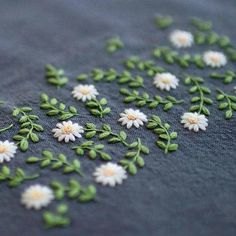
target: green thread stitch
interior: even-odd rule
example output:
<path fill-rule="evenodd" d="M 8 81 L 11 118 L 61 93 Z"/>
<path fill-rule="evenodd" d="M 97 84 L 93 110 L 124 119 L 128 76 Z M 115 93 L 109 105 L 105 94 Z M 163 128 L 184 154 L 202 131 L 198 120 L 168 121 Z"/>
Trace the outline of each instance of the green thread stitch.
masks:
<path fill-rule="evenodd" d="M 119 37 L 113 37 L 109 39 L 108 39 L 106 43 L 106 48 L 107 52 L 112 54 L 113 53 L 124 47 L 124 44 Z"/>
<path fill-rule="evenodd" d="M 107 105 L 107 99 L 103 98 L 99 100 L 95 99 L 93 99 L 91 100 L 86 102 L 86 106 L 87 106 L 91 114 L 97 117 L 103 118 L 103 117 L 111 112 L 111 111 L 110 107 L 103 107 Z"/>
<path fill-rule="evenodd" d="M 97 158 L 97 157 L 101 157 L 99 158 L 105 161 L 108 161 L 112 159 L 110 155 L 102 150 L 104 149 L 104 144 L 96 144 L 92 141 L 87 141 L 79 145 L 74 147 L 71 149 L 75 150 L 76 154 L 81 155 L 79 156 L 84 156 L 86 151 L 87 153 L 88 151 L 88 157 L 93 160 Z"/>
<path fill-rule="evenodd" d="M 211 99 L 205 96 L 207 94 L 211 94 L 211 93 L 210 89 L 206 87 L 201 85 L 204 81 L 201 77 L 193 76 L 186 76 L 185 79 L 184 83 L 187 85 L 191 85 L 193 86 L 189 89 L 189 93 L 192 94 L 198 93 L 199 95 L 194 97 L 191 99 L 191 103 L 199 103 L 198 105 L 194 105 L 190 107 L 190 111 L 193 112 L 203 113 L 203 114 L 208 116 L 210 115 L 210 111 L 208 109 L 205 105 L 210 105 L 214 102 Z"/>
<path fill-rule="evenodd" d="M 88 187 L 83 187 L 78 180 L 74 179 L 70 179 L 67 185 L 65 185 L 61 183 L 58 181 L 52 181 L 50 185 L 54 192 L 55 197 L 57 200 L 61 200 L 65 198 L 66 197 L 73 200 L 77 200 L 80 202 L 89 202 L 94 200 L 96 196 L 96 190 L 95 186 L 91 185 L 86 186 Z"/>
<path fill-rule="evenodd" d="M 218 79 L 223 79 L 223 82 L 226 84 L 228 84 L 232 82 L 236 79 L 236 73 L 230 70 L 226 71 L 226 72 L 222 74 L 218 73 L 212 73 L 209 75 L 211 78 Z"/>
<path fill-rule="evenodd" d="M 111 68 L 106 71 L 102 69 L 98 68 L 94 68 L 89 74 L 84 74 L 84 73 L 80 75 L 75 78 L 79 81 L 83 80 L 82 81 L 86 80 L 90 77 L 96 82 L 102 82 L 100 81 L 106 82 L 110 82 L 116 80 L 118 84 L 126 84 L 131 88 L 135 88 L 144 87 L 143 80 L 144 79 L 140 76 L 137 76 L 133 77 L 131 73 L 128 71 L 126 71 L 126 70 L 120 73 L 119 73 L 115 70 Z"/>
<path fill-rule="evenodd" d="M 47 113 L 48 116 L 59 116 L 59 120 L 62 121 L 68 120 L 69 119 L 73 117 L 78 115 L 77 110 L 74 106 L 69 106 L 68 109 L 64 103 L 59 103 L 57 99 L 55 98 L 49 98 L 47 94 L 43 93 L 42 93 L 40 97 L 41 103 L 40 108 L 44 110 L 49 110 Z"/>
<path fill-rule="evenodd" d="M 171 26 L 173 23 L 174 22 L 171 16 L 164 16 L 159 15 L 155 16 L 155 23 L 158 28 L 162 29 L 162 30 L 167 28 Z"/>
<path fill-rule="evenodd" d="M 31 180 L 38 178 L 39 176 L 40 175 L 36 174 L 29 176 L 26 175 L 23 169 L 19 168 L 16 168 L 15 172 L 16 173 L 12 174 L 10 168 L 4 165 L 5 166 L 2 166 L 0 173 L 0 182 L 7 181 L 9 187 L 16 187 L 23 183 L 24 181 Z"/>
<path fill-rule="evenodd" d="M 71 224 L 71 221 L 69 217 L 65 215 L 68 213 L 68 206 L 65 204 L 61 204 L 56 207 L 56 212 L 54 213 L 47 211 L 43 213 L 43 217 L 44 223 L 46 228 L 65 227 Z"/>
<path fill-rule="evenodd" d="M 153 115 L 148 121 L 147 128 L 153 130 L 154 133 L 158 135 L 159 139 L 156 143 L 159 148 L 163 149 L 165 153 L 176 151 L 178 148 L 178 144 L 174 143 L 172 143 L 172 140 L 177 138 L 177 132 L 169 132 L 170 126 L 168 123 L 163 123 L 160 118 L 159 116 Z"/>
<path fill-rule="evenodd" d="M 39 138 L 36 132 L 40 132 L 44 131 L 43 127 L 35 122 L 40 118 L 36 115 L 30 114 L 31 111 L 32 113 L 32 108 L 28 107 L 22 107 L 20 108 L 14 108 L 13 112 L 13 116 L 15 117 L 19 117 L 18 122 L 20 125 L 20 129 L 17 134 L 12 138 L 15 140 L 20 142 L 16 143 L 18 144 L 21 151 L 27 151 L 29 147 L 29 140 L 30 140 L 34 143 L 35 143 L 39 142 Z"/>
<path fill-rule="evenodd" d="M 227 119 L 231 119 L 233 116 L 233 111 L 236 111 L 236 96 L 227 94 L 223 91 L 219 89 L 217 89 L 218 94 L 217 96 L 217 100 L 220 102 L 218 108 L 221 110 L 225 110 L 226 108 L 225 114 L 225 118 Z"/>
<path fill-rule="evenodd" d="M 144 60 L 137 56 L 132 56 L 124 60 L 123 61 L 124 66 L 129 70 L 133 70 L 134 69 L 141 71 L 146 71 L 147 76 L 152 77 L 156 74 L 159 73 L 165 72 L 165 69 L 159 66 L 156 66 L 154 61 L 152 60 Z"/>
<path fill-rule="evenodd" d="M 123 99 L 124 103 L 128 103 L 135 102 L 135 105 L 138 107 L 142 107 L 146 105 L 148 105 L 149 108 L 152 109 L 156 108 L 158 105 L 162 105 L 164 111 L 168 111 L 169 110 L 175 105 L 183 103 L 183 100 L 178 100 L 176 99 L 172 96 L 168 96 L 165 98 L 163 98 L 159 96 L 154 96 L 154 98 L 150 98 L 149 94 L 145 93 L 145 92 L 141 94 L 138 91 L 134 90 L 131 93 L 128 89 L 122 88 L 121 90 L 120 88 L 120 93 L 127 96 Z"/>
<path fill-rule="evenodd" d="M 149 148 L 142 144 L 140 139 L 131 143 L 126 142 L 127 136 L 126 132 L 122 131 L 118 133 L 114 133 L 111 128 L 109 124 L 103 124 L 101 128 L 97 128 L 95 124 L 91 123 L 87 123 L 85 126 L 85 133 L 86 131 L 85 137 L 89 139 L 93 138 L 94 136 L 98 134 L 98 138 L 101 139 L 108 139 L 108 143 L 120 143 L 128 149 L 124 159 L 119 162 L 131 175 L 135 175 L 137 172 L 137 167 L 142 168 L 145 164 L 144 160 L 141 154 L 145 155 L 149 153 Z M 127 153 L 132 153 L 133 155 L 129 154 Z M 129 150 L 131 149 L 132 151 Z"/>
<path fill-rule="evenodd" d="M 212 28 L 212 22 L 210 21 L 204 21 L 198 18 L 192 18 L 191 20 L 191 24 L 197 28 L 197 30 L 202 31 L 210 31 Z"/>
<path fill-rule="evenodd" d="M 65 76 L 64 71 L 63 69 L 58 69 L 54 66 L 50 64 L 47 64 L 45 68 L 45 75 L 48 83 L 52 85 L 57 86 L 57 88 L 60 88 L 66 85 L 68 81 L 68 78 Z"/>
<path fill-rule="evenodd" d="M 10 125 L 4 128 L 2 128 L 0 129 L 0 133 L 2 133 L 11 129 L 11 128 L 15 125 L 11 124 Z"/>
<path fill-rule="evenodd" d="M 74 159 L 70 161 L 67 158 L 64 154 L 55 155 L 51 152 L 47 150 L 44 150 L 42 153 L 42 157 L 38 157 L 32 156 L 28 158 L 27 157 L 26 163 L 32 164 L 39 163 L 40 163 L 40 168 L 51 167 L 52 171 L 53 170 L 63 169 L 63 174 L 66 174 L 75 173 L 81 176 L 83 176 L 83 174 L 81 170 L 81 166 L 79 161 L 76 159 Z"/>

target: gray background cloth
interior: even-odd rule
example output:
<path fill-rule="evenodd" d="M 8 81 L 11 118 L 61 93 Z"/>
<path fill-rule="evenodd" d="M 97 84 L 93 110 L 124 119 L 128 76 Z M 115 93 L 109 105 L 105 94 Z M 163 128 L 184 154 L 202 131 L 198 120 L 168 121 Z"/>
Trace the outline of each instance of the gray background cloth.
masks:
<path fill-rule="evenodd" d="M 77 83 L 74 78 L 80 73 L 87 72 L 96 66 L 104 68 L 113 67 L 120 71 L 122 70 L 121 60 L 135 54 L 145 58 L 150 58 L 150 52 L 156 46 L 170 45 L 167 38 L 170 31 L 176 28 L 193 31 L 189 23 L 190 17 L 195 16 L 213 21 L 215 31 L 229 36 L 235 45 L 236 32 L 235 27 L 236 0 L 161 0 L 64 0 L 46 1 L 24 0 L 20 1 L 10 0 L 0 0 L 0 100 L 5 100 L 6 104 L 0 108 L 0 122 L 1 128 L 12 122 L 16 125 L 12 130 L 1 135 L 0 140 L 10 139 L 17 131 L 18 125 L 11 115 L 11 111 L 14 106 L 30 105 L 40 117 L 40 122 L 46 130 L 40 135 L 41 139 L 40 143 L 30 145 L 30 150 L 26 153 L 18 152 L 14 160 L 9 163 L 10 168 L 22 167 L 28 174 L 41 171 L 37 165 L 27 165 L 24 160 L 30 155 L 40 155 L 40 150 L 49 149 L 56 153 L 63 152 L 71 158 L 76 157 L 69 145 L 59 143 L 52 137 L 51 130 L 57 122 L 57 118 L 50 118 L 45 115 L 45 111 L 39 110 L 39 94 L 43 91 L 69 104 L 75 105 L 79 111 L 79 116 L 72 119 L 83 125 L 90 120 L 99 124 L 106 122 L 111 124 L 116 132 L 123 128 L 116 121 L 125 107 L 134 107 L 122 103 L 123 96 L 119 94 L 118 84 L 100 83 L 95 84 L 101 95 L 108 98 L 112 112 L 102 120 L 92 117 L 81 102 L 76 102 L 71 96 L 71 90 Z M 180 117 L 190 106 L 190 96 L 185 85 L 181 82 L 179 87 L 169 93 L 179 98 L 184 98 L 186 102 L 166 113 L 160 108 L 153 110 L 146 108 L 141 109 L 146 115 L 157 114 L 171 125 L 173 130 L 178 132 L 179 136 L 177 140 L 180 146 L 177 152 L 166 155 L 155 144 L 156 136 L 145 128 L 133 129 L 127 132 L 130 142 L 139 136 L 150 149 L 150 155 L 145 157 L 146 165 L 135 177 L 130 177 L 121 186 L 110 188 L 97 185 L 98 195 L 95 203 L 84 204 L 66 200 L 70 208 L 69 216 L 74 220 L 69 228 L 48 230 L 44 229 L 41 215 L 43 211 L 26 210 L 20 203 L 21 192 L 28 186 L 34 183 L 49 184 L 53 178 L 65 182 L 71 177 L 45 168 L 41 172 L 39 180 L 26 182 L 17 188 L 9 189 L 5 183 L 0 184 L 0 236 L 22 235 L 27 236 L 53 235 L 58 236 L 103 236 L 107 235 L 118 236 L 230 236 L 236 235 L 236 159 L 235 150 L 236 134 L 235 117 L 227 122 L 217 107 L 215 88 L 219 87 L 232 94 L 234 84 L 226 85 L 207 76 L 212 70 L 208 69 L 199 70 L 192 66 L 188 70 L 158 62 L 158 65 L 164 66 L 177 75 L 187 72 L 203 76 L 208 87 L 212 89 L 213 106 L 209 107 L 211 112 L 207 132 L 191 133 L 180 124 Z M 70 81 L 66 87 L 60 90 L 46 83 L 44 76 L 44 67 L 48 62 L 65 69 Z M 104 47 L 106 38 L 119 34 L 126 46 L 123 50 L 111 56 L 107 54 Z M 154 27 L 153 18 L 156 13 L 171 15 L 175 21 L 175 25 L 163 32 Z M 102 163 L 100 160 L 92 161 L 85 157 L 80 159 L 86 176 L 79 180 L 85 184 L 93 181 L 92 176 L 95 167 Z M 113 160 L 120 160 L 125 151 L 121 145 L 107 145 L 105 150 L 113 155 Z M 144 75 L 146 91 L 151 94 L 168 95 L 153 87 L 152 80 Z M 200 52 L 211 47 L 195 46 L 189 51 Z M 47 209 L 54 210 L 57 204 L 55 200 Z M 230 62 L 226 68 L 236 68 Z M 82 140 L 76 140 L 78 145 Z"/>

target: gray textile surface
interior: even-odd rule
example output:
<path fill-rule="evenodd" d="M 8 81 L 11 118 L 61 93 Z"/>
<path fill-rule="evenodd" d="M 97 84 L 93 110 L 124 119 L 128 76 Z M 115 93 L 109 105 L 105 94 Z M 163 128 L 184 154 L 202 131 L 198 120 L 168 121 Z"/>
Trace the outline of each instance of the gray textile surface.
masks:
<path fill-rule="evenodd" d="M 103 122 L 90 116 L 84 105 L 73 100 L 70 95 L 71 90 L 77 83 L 73 78 L 80 73 L 87 72 L 95 66 L 106 68 L 113 67 L 122 71 L 120 60 L 128 56 L 135 54 L 148 59 L 151 49 L 158 45 L 166 45 L 169 30 L 162 32 L 157 30 L 153 23 L 153 16 L 157 13 L 173 15 L 176 28 L 193 30 L 188 23 L 189 17 L 196 16 L 213 21 L 215 31 L 229 36 L 235 44 L 236 33 L 235 26 L 236 2 L 232 0 L 225 1 L 219 0 L 144 0 L 90 0 L 24 1 L 0 0 L 0 100 L 4 100 L 8 103 L 1 107 L 0 122 L 2 128 L 12 122 L 11 111 L 14 106 L 30 105 L 41 118 L 40 122 L 45 128 L 40 144 L 32 145 L 27 153 L 18 153 L 16 158 L 8 165 L 14 168 L 21 165 L 28 173 L 40 171 L 37 165 L 27 165 L 23 162 L 27 156 L 38 154 L 43 148 L 49 148 L 56 153 L 62 152 L 75 157 L 68 145 L 58 144 L 51 134 L 51 130 L 57 122 L 55 118 L 49 118 L 39 108 L 39 94 L 43 91 L 68 103 L 76 105 L 81 114 L 73 120 L 83 124 L 88 121 Z M 144 128 L 128 131 L 130 141 L 139 136 L 150 147 L 151 153 L 146 159 L 146 167 L 138 172 L 137 176 L 129 178 L 124 184 L 113 189 L 97 185 L 98 195 L 95 203 L 84 204 L 68 201 L 73 222 L 71 227 L 63 229 L 44 230 L 40 212 L 26 210 L 19 202 L 21 191 L 34 182 L 27 182 L 17 188 L 9 189 L 5 184 L 1 184 L 0 201 L 0 236 L 14 236 L 20 234 L 26 236 L 54 235 L 59 236 L 101 236 L 106 235 L 121 236 L 232 236 L 236 235 L 236 157 L 235 153 L 236 131 L 235 118 L 226 122 L 222 112 L 218 111 L 216 101 L 210 108 L 212 114 L 209 119 L 209 126 L 206 132 L 193 133 L 183 128 L 179 121 L 181 114 L 190 107 L 188 89 L 181 83 L 179 88 L 170 93 L 178 97 L 185 98 L 185 104 L 177 106 L 167 113 L 162 112 L 161 107 L 156 110 L 141 109 L 148 115 L 158 114 L 172 125 L 173 130 L 179 133 L 178 142 L 180 147 L 177 152 L 166 155 L 155 146 L 156 136 Z M 102 121 L 113 125 L 114 129 L 118 131 L 122 128 L 117 122 L 118 115 L 124 108 L 129 106 L 122 103 L 122 97 L 118 92 L 119 86 L 110 84 L 98 83 L 97 88 L 103 96 L 107 97 L 113 112 Z M 65 88 L 58 90 L 47 84 L 44 78 L 44 67 L 48 62 L 64 68 L 71 81 Z M 104 49 L 105 39 L 118 34 L 126 45 L 125 49 L 112 56 L 107 55 Z M 220 86 L 228 92 L 233 92 L 233 85 L 223 85 L 221 81 L 216 81 L 208 78 L 209 69 L 200 71 L 192 66 L 188 72 L 205 76 L 206 84 L 213 90 L 212 97 L 215 98 L 215 87 Z M 45 168 L 36 182 L 47 184 L 54 178 L 65 182 L 71 176 L 61 175 L 59 171 L 53 172 Z M 86 177 L 80 178 L 83 183 L 92 182 L 91 174 L 100 161 L 91 161 L 83 157 L 81 161 Z M 115 160 L 119 160 L 124 152 L 122 145 L 106 145 L 108 152 L 112 153 Z M 145 77 L 149 93 L 164 95 L 168 93 L 157 91 L 152 85 L 152 81 Z M 14 129 L 1 135 L 0 140 L 10 139 L 17 130 L 17 123 Z M 185 70 L 174 66 L 168 66 L 171 72 L 181 75 Z M 194 47 L 193 51 L 202 51 L 205 47 Z M 49 208 L 53 210 L 56 205 L 55 201 Z M 230 62 L 227 68 L 236 68 Z"/>

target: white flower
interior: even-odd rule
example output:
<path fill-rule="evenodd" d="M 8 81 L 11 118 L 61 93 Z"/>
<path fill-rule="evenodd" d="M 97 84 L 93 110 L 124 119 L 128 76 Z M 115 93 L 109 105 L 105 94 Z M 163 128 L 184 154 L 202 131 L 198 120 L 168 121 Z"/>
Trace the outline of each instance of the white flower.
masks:
<path fill-rule="evenodd" d="M 97 94 L 99 94 L 97 90 L 94 86 L 95 85 L 79 85 L 75 87 L 74 88 L 72 92 L 73 96 L 73 97 L 77 99 L 78 100 L 82 100 L 84 102 L 87 100 L 95 99 Z"/>
<path fill-rule="evenodd" d="M 206 115 L 198 114 L 197 112 L 191 113 L 193 112 L 185 112 L 181 118 L 181 123 L 183 123 L 185 128 L 188 128 L 190 130 L 195 130 L 193 131 L 197 132 L 201 129 L 202 130 L 206 130 L 206 128 L 208 125 L 208 119 L 204 116 Z"/>
<path fill-rule="evenodd" d="M 223 53 L 215 51 L 208 51 L 203 54 L 203 60 L 207 66 L 210 66 L 214 68 L 218 68 L 226 65 L 227 61 L 227 59 L 225 55 Z"/>
<path fill-rule="evenodd" d="M 95 179 L 96 182 L 100 183 L 105 186 L 106 185 L 113 187 L 117 184 L 121 184 L 123 181 L 123 180 L 127 178 L 126 170 L 123 167 L 111 162 L 110 163 L 104 164 L 99 167 L 96 168 L 94 173 Z"/>
<path fill-rule="evenodd" d="M 156 87 L 162 89 L 160 90 L 165 90 L 169 91 L 171 88 L 175 89 L 178 85 L 179 81 L 176 77 L 176 76 L 170 73 L 157 73 L 155 77 L 154 76 L 154 81 L 153 83 Z"/>
<path fill-rule="evenodd" d="M 14 159 L 14 155 L 16 152 L 17 146 L 12 142 L 10 142 L 7 140 L 3 142 L 1 140 L 0 143 L 0 163 L 3 163 L 5 161 L 9 162 L 13 157 Z"/>
<path fill-rule="evenodd" d="M 178 30 L 173 31 L 170 35 L 170 40 L 173 45 L 178 48 L 184 48 L 191 47 L 194 41 L 193 39 L 193 35 L 190 32 Z"/>
<path fill-rule="evenodd" d="M 138 110 L 130 109 L 125 109 L 124 113 L 120 113 L 121 118 L 117 121 L 122 122 L 122 125 L 126 125 L 128 129 L 132 127 L 134 125 L 137 129 L 138 127 L 143 125 L 143 122 L 147 122 L 147 116 L 143 113 Z"/>
<path fill-rule="evenodd" d="M 38 210 L 49 205 L 54 198 L 53 192 L 49 187 L 37 184 L 29 187 L 22 193 L 21 199 L 21 203 L 26 206 L 27 210 L 28 209 L 34 208 L 36 210 Z"/>
<path fill-rule="evenodd" d="M 51 131 L 54 133 L 54 137 L 59 139 L 58 140 L 58 141 L 62 141 L 64 139 L 66 143 L 70 141 L 75 141 L 75 137 L 79 138 L 83 137 L 81 135 L 81 133 L 84 133 L 84 130 L 82 126 L 80 126 L 76 123 L 72 123 L 72 121 L 65 121 L 61 123 L 59 123 L 55 126 L 58 128 L 55 128 Z"/>

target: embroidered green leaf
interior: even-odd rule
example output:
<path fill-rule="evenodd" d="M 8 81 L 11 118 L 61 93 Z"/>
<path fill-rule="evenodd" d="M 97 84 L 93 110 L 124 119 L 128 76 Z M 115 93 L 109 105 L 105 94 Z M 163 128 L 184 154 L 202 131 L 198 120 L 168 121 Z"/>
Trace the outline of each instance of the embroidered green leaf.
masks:
<path fill-rule="evenodd" d="M 135 105 L 138 107 L 142 107 L 146 105 L 151 109 L 153 109 L 157 107 L 158 105 L 162 105 L 163 106 L 163 110 L 166 111 L 170 110 L 173 106 L 174 105 L 183 103 L 183 100 L 178 100 L 175 98 L 171 96 L 167 96 L 166 98 L 163 98 L 159 96 L 155 96 L 154 98 L 150 98 L 149 94 L 145 93 L 140 94 L 138 91 L 134 90 L 132 92 L 127 89 L 123 88 L 121 90 L 120 88 L 120 93 L 126 96 L 123 101 L 125 102 L 123 103 L 130 103 L 135 102 Z"/>
<path fill-rule="evenodd" d="M 65 76 L 64 71 L 65 70 L 59 69 L 58 69 L 52 65 L 51 64 L 47 64 L 49 65 L 46 65 L 45 70 L 46 78 L 48 83 L 57 86 L 59 88 L 63 87 L 68 81 L 68 78 Z"/>
<path fill-rule="evenodd" d="M 19 108 L 14 108 L 13 112 L 13 116 L 18 118 L 18 123 L 20 124 L 20 128 L 17 134 L 12 138 L 17 141 L 18 141 L 18 146 L 20 147 L 21 151 L 27 151 L 29 147 L 29 143 L 31 140 L 34 144 L 35 143 L 39 142 L 39 138 L 36 132 L 41 132 L 44 130 L 42 126 L 36 123 L 37 120 L 39 120 L 39 117 L 31 114 L 32 110 L 30 107 L 23 107 Z"/>
<path fill-rule="evenodd" d="M 209 75 L 211 78 L 218 79 L 223 79 L 223 81 L 225 84 L 229 84 L 230 83 L 234 80 L 236 79 L 236 73 L 232 71 L 229 70 L 227 71 L 226 72 L 222 74 L 218 73 L 212 73 Z"/>
<path fill-rule="evenodd" d="M 61 183 L 57 181 L 55 181 L 51 182 L 51 186 L 54 191 L 54 194 L 57 200 L 60 200 L 66 197 L 66 196 L 70 199 L 76 199 L 80 201 L 81 202 L 88 202 L 94 200 L 96 196 L 96 188 L 92 185 L 88 185 L 87 187 L 83 187 L 78 180 L 74 179 L 70 179 L 67 185 L 66 186 Z"/>
<path fill-rule="evenodd" d="M 86 101 L 86 106 L 88 107 L 91 114 L 98 117 L 102 118 L 106 115 L 110 113 L 111 111 L 110 107 L 105 106 L 107 105 L 107 100 L 104 98 L 100 99 L 102 100 L 93 99 L 87 102 Z"/>
<path fill-rule="evenodd" d="M 48 110 L 47 115 L 50 116 L 59 116 L 59 120 L 64 121 L 69 119 L 73 117 L 78 115 L 77 110 L 74 106 L 69 106 L 67 109 L 66 106 L 64 103 L 59 103 L 57 99 L 55 98 L 49 98 L 47 94 L 43 93 L 42 93 L 40 97 L 41 103 L 40 108 L 44 110 Z"/>
<path fill-rule="evenodd" d="M 227 54 L 228 58 L 232 61 L 236 61 L 236 49 L 229 47 L 228 46 L 225 50 L 225 51 Z"/>
<path fill-rule="evenodd" d="M 40 176 L 37 174 L 29 176 L 26 175 L 23 169 L 17 167 L 14 173 L 15 174 L 12 174 L 10 168 L 4 165 L 1 169 L 0 172 L 0 182 L 8 181 L 7 182 L 9 187 L 15 187 L 19 185 L 25 181 L 30 180 L 32 180 L 37 178 Z"/>
<path fill-rule="evenodd" d="M 173 24 L 173 20 L 172 17 L 168 16 L 164 16 L 158 15 L 155 17 L 155 22 L 158 27 L 158 28 L 163 29 L 165 29 L 169 27 Z"/>
<path fill-rule="evenodd" d="M 123 61 L 124 64 L 127 69 L 130 70 L 135 69 L 141 71 L 145 71 L 147 75 L 147 76 L 152 77 L 157 73 L 160 73 L 165 71 L 165 69 L 161 67 L 155 65 L 155 62 L 152 60 L 143 60 L 141 59 L 137 56 L 131 56 Z"/>
<path fill-rule="evenodd" d="M 77 155 L 83 156 L 86 152 L 88 153 L 88 157 L 93 160 L 97 158 L 98 157 L 102 159 L 103 160 L 107 161 L 112 159 L 110 155 L 102 150 L 104 149 L 104 144 L 96 144 L 92 141 L 88 141 L 83 143 L 82 144 L 72 148 L 73 149 L 74 149 Z"/>
<path fill-rule="evenodd" d="M 56 213 L 54 213 L 47 211 L 43 213 L 43 218 L 46 228 L 62 227 L 66 227 L 66 226 L 70 225 L 71 221 L 69 217 L 65 216 L 67 214 L 68 210 L 68 206 L 64 204 L 59 204 L 56 209 Z"/>
<path fill-rule="evenodd" d="M 126 152 L 125 157 L 125 159 L 119 161 L 119 162 L 131 175 L 135 175 L 137 172 L 138 168 L 140 168 L 144 167 L 145 163 L 145 162 L 142 156 L 140 155 L 144 154 L 146 154 L 145 155 L 149 153 L 149 151 L 148 147 L 147 147 L 141 143 L 141 139 L 139 137 L 136 142 L 129 145 L 129 149 L 132 149 L 132 151 L 130 151 Z"/>
<path fill-rule="evenodd" d="M 217 89 L 218 94 L 217 96 L 217 100 L 220 102 L 218 108 L 221 110 L 225 110 L 225 118 L 227 119 L 231 119 L 233 116 L 233 112 L 236 111 L 236 96 L 227 94 L 221 90 L 219 89 Z"/>
<path fill-rule="evenodd" d="M 191 21 L 192 25 L 193 25 L 198 29 L 196 30 L 203 31 L 208 31 L 212 29 L 212 22 L 208 21 L 204 21 L 198 18 L 192 18 Z"/>
<path fill-rule="evenodd" d="M 107 40 L 106 44 L 106 48 L 107 52 L 112 53 L 113 53 L 124 47 L 124 44 L 119 37 L 114 37 L 110 38 L 109 40 Z"/>
<path fill-rule="evenodd" d="M 27 158 L 26 162 L 30 164 L 39 163 L 41 168 L 50 167 L 51 167 L 52 170 L 55 170 L 62 169 L 63 174 L 76 173 L 79 175 L 83 176 L 83 174 L 81 170 L 80 162 L 76 159 L 70 160 L 70 162 L 64 154 L 55 155 L 51 152 L 47 150 L 44 150 L 41 157 L 36 157 L 32 156 L 28 158 Z"/>
<path fill-rule="evenodd" d="M 205 105 L 211 105 L 213 102 L 210 98 L 206 97 L 206 94 L 211 94 L 211 93 L 210 89 L 206 87 L 201 85 L 204 81 L 203 78 L 200 77 L 187 75 L 185 78 L 185 84 L 187 85 L 191 85 L 193 86 L 189 89 L 189 93 L 192 94 L 197 94 L 197 96 L 196 96 L 191 99 L 191 103 L 193 103 L 197 104 L 190 107 L 190 111 L 193 112 L 203 113 L 205 115 L 210 115 L 210 111 L 208 109 Z"/>
<path fill-rule="evenodd" d="M 177 138 L 177 133 L 175 132 L 171 132 L 170 129 L 170 125 L 167 123 L 163 123 L 159 117 L 155 115 L 153 115 L 148 121 L 147 128 L 153 130 L 154 133 L 158 135 L 159 139 L 156 143 L 158 147 L 164 150 L 166 154 L 167 153 L 169 152 L 176 151 L 178 148 L 178 144 L 174 143 L 172 143 L 172 140 Z"/>

